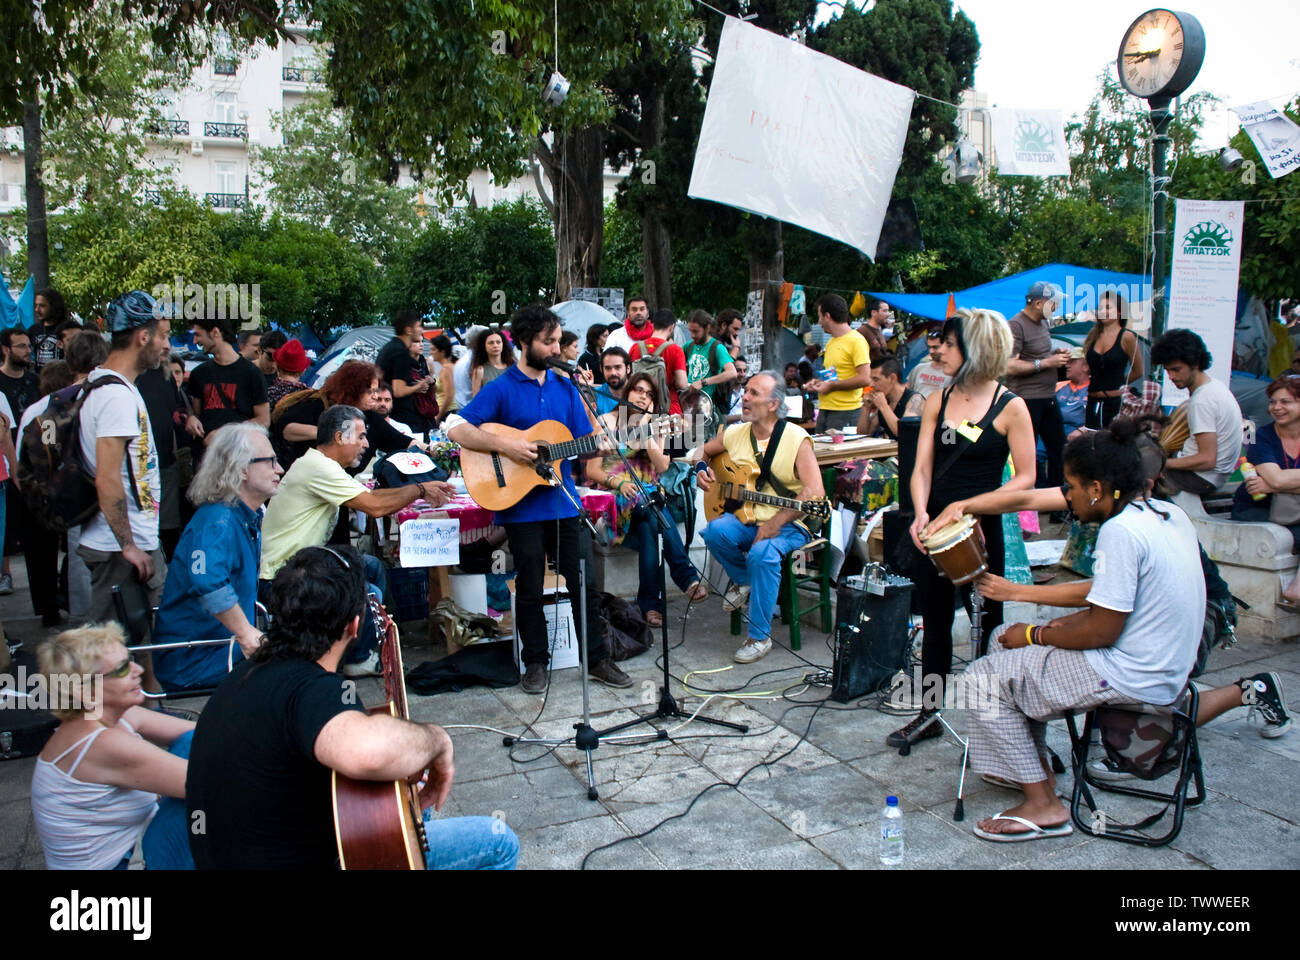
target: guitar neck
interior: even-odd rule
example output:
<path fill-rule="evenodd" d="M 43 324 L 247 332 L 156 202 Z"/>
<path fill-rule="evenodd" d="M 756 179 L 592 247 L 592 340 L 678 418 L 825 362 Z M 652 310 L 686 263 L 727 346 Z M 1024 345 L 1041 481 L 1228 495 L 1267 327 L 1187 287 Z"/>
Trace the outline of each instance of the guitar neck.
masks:
<path fill-rule="evenodd" d="M 782 509 L 790 509 L 805 512 L 807 504 L 800 501 L 743 489 L 740 493 L 740 499 L 744 501 L 759 503 Z"/>
<path fill-rule="evenodd" d="M 600 434 L 592 433 L 578 439 L 548 444 L 548 460 L 552 462 L 594 452 L 598 449 Z"/>

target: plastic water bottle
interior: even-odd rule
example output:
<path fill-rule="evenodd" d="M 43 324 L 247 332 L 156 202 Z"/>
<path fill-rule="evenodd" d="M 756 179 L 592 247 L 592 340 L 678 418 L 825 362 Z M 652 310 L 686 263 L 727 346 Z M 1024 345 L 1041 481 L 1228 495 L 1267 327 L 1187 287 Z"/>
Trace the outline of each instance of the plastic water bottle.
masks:
<path fill-rule="evenodd" d="M 904 856 L 904 831 L 901 810 L 896 796 L 888 796 L 880 820 L 880 842 L 879 853 L 881 863 L 889 866 L 902 864 Z"/>

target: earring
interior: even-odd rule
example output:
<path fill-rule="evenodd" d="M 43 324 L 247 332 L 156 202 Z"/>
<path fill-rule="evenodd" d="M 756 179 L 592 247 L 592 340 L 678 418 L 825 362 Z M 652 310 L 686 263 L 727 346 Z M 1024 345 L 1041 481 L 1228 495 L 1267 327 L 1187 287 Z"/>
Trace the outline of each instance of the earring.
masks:
<path fill-rule="evenodd" d="M 1093 506 L 1097 503 L 1099 498 L 1093 497 L 1095 498 L 1092 498 L 1089 505 Z"/>

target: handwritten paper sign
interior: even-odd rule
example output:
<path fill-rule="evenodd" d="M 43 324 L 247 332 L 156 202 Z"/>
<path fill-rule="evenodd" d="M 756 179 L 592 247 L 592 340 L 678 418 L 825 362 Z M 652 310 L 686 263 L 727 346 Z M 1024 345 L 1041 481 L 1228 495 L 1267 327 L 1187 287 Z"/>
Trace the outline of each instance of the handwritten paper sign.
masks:
<path fill-rule="evenodd" d="M 915 94 L 912 90 L 871 75 L 786 38 L 728 16 L 724 26 L 687 194 L 786 221 L 848 244 L 873 258 L 901 159 Z"/>
<path fill-rule="evenodd" d="M 1300 168 L 1300 127 L 1266 100 L 1231 109 L 1238 115 L 1241 124 L 1259 151 L 1271 176 L 1276 180 Z"/>
<path fill-rule="evenodd" d="M 460 561 L 460 523 L 459 519 L 416 518 L 401 525 L 399 534 L 400 544 L 399 557 L 401 567 L 426 567 L 456 565 Z"/>

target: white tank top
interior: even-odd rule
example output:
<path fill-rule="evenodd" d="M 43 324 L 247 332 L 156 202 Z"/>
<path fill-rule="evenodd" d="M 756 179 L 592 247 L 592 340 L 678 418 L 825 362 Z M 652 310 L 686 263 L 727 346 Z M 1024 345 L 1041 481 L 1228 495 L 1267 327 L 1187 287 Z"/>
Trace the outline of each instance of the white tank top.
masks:
<path fill-rule="evenodd" d="M 107 729 L 102 727 L 75 742 L 51 762 L 38 758 L 32 780 L 31 797 L 34 820 L 48 869 L 108 870 L 116 866 L 130 851 L 157 810 L 157 796 L 152 793 L 78 780 L 74 776 L 77 768 L 96 738 Z M 81 745 L 81 750 L 67 773 L 56 765 Z M 132 735 L 139 736 L 125 719 L 119 721 Z"/>

